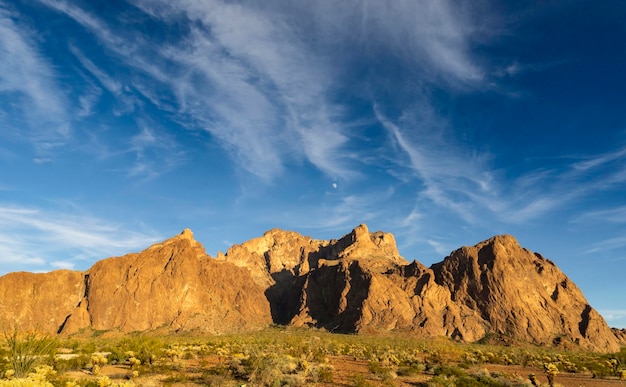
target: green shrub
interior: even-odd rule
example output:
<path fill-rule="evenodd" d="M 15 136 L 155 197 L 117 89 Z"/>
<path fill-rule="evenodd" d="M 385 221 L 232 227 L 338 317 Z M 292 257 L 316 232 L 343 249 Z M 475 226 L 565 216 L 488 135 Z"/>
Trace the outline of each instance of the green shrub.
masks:
<path fill-rule="evenodd" d="M 34 371 L 37 366 L 47 364 L 51 364 L 58 345 L 58 341 L 48 335 L 35 332 L 20 333 L 16 328 L 11 332 L 5 332 L 4 337 L 8 350 L 8 367 L 13 370 L 16 378 L 22 378 Z"/>
<path fill-rule="evenodd" d="M 456 387 L 455 379 L 453 376 L 452 378 L 445 375 L 436 375 L 428 382 L 428 386 L 431 387 Z"/>
<path fill-rule="evenodd" d="M 78 351 L 81 353 L 87 354 L 91 354 L 97 351 L 96 343 L 92 342 L 87 342 L 77 347 Z"/>
<path fill-rule="evenodd" d="M 433 371 L 434 375 L 451 376 L 460 377 L 465 376 L 468 374 L 464 370 L 458 367 L 446 365 L 441 365 L 436 367 L 435 367 Z"/>
<path fill-rule="evenodd" d="M 140 364 L 150 365 L 163 354 L 164 344 L 159 340 L 155 338 L 139 335 L 136 336 L 126 337 L 115 344 L 106 348 L 106 350 L 111 353 L 108 357 L 110 363 L 115 364 L 128 363 L 129 359 L 134 357 L 135 359 L 140 361 Z"/>
<path fill-rule="evenodd" d="M 351 384 L 354 387 L 374 387 L 375 385 L 367 380 L 363 375 L 354 375 L 350 378 Z"/>
<path fill-rule="evenodd" d="M 84 354 L 68 359 L 55 359 L 54 361 L 55 369 L 60 372 L 76 370 L 80 370 L 88 368 L 91 361 L 90 356 Z"/>
<path fill-rule="evenodd" d="M 420 374 L 424 373 L 425 369 L 426 369 L 425 364 L 416 362 L 408 365 L 404 365 L 399 367 L 396 373 L 400 376 L 411 376 Z"/>
<path fill-rule="evenodd" d="M 309 374 L 312 381 L 322 383 L 333 383 L 333 377 L 334 369 L 331 365 L 327 364 L 322 364 L 315 366 L 311 367 Z"/>

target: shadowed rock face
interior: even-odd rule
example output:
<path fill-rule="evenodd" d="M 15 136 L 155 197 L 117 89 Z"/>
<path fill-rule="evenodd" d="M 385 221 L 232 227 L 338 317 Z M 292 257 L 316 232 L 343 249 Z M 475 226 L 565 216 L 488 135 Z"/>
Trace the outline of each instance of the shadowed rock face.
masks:
<path fill-rule="evenodd" d="M 513 237 L 506 235 L 495 237 L 471 247 L 463 247 L 453 252 L 441 262 L 428 268 L 416 261 L 409 263 L 399 255 L 393 235 L 380 232 L 370 233 L 364 224 L 338 240 L 317 240 L 292 232 L 273 229 L 260 237 L 232 247 L 215 259 L 208 256 L 189 230 L 139 253 L 101 260 L 86 272 L 58 271 L 45 274 L 13 273 L 0 277 L 0 327 L 17 325 L 22 329 L 34 328 L 56 333 L 73 333 L 85 329 L 131 331 L 162 330 L 170 331 L 191 330 L 216 333 L 259 329 L 272 323 L 314 326 L 337 332 L 405 331 L 420 336 L 445 336 L 472 343 L 490 333 L 543 345 L 567 345 L 602 351 L 615 351 L 626 342 L 624 331 L 610 329 L 602 318 L 587 302 L 578 288 L 550 261 L 521 247 Z"/>
<path fill-rule="evenodd" d="M 257 284 L 265 288 L 265 293 L 271 305 L 273 320 L 277 323 L 288 324 L 297 314 L 301 314 L 303 292 L 315 278 L 327 272 L 326 267 L 358 261 L 361 266 L 378 271 L 383 271 L 408 263 L 399 255 L 393 235 L 380 232 L 370 233 L 366 225 L 360 225 L 351 232 L 338 240 L 325 241 L 312 239 L 294 232 L 275 229 L 267 232 L 263 236 L 232 247 L 224 255 L 219 254 L 217 259 L 247 268 Z M 314 278 L 309 282 L 309 274 Z M 350 324 L 342 323 L 342 328 Z"/>

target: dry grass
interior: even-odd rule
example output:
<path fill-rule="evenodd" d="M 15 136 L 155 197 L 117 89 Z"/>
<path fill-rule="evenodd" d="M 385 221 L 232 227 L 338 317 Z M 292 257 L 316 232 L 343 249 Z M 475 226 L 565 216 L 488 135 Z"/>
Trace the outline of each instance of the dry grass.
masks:
<path fill-rule="evenodd" d="M 312 329 L 272 327 L 259 332 L 218 336 L 172 335 L 167 336 L 137 335 L 109 338 L 104 335 L 66 339 L 58 342 L 63 353 L 50 363 L 54 368 L 41 380 L 42 385 L 68 386 L 153 385 L 248 385 L 271 386 L 340 385 L 348 386 L 389 385 L 532 386 L 529 374 L 536 374 L 537 384 L 547 385 L 551 379 L 556 386 L 567 380 L 569 375 L 608 382 L 626 384 L 619 380 L 626 371 L 626 348 L 617 354 L 603 354 L 580 351 L 565 351 L 528 345 L 508 346 L 457 343 L 445 338 L 422 339 L 403 334 L 365 335 L 343 335 Z M 19 379 L 34 378 L 33 367 L 19 375 L 15 371 L 14 362 L 0 361 L 0 377 L 5 376 L 0 385 L 17 385 Z M 2 358 L 11 358 L 21 351 L 13 339 L 5 336 Z M 492 366 L 504 367 L 497 371 L 487 371 Z M 30 342 L 37 343 L 37 336 L 30 336 Z M 24 360 L 31 357 L 21 355 Z"/>

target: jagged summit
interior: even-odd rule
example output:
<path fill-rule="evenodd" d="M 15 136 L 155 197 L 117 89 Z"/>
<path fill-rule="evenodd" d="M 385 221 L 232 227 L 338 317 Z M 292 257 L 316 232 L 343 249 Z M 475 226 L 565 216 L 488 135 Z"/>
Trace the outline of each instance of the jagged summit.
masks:
<path fill-rule="evenodd" d="M 440 263 L 431 266 L 437 283 L 449 291 L 454 302 L 467 306 L 479 316 L 483 325 L 488 326 L 488 331 L 508 335 L 522 340 L 546 345 L 558 342 L 565 336 L 569 342 L 588 348 L 600 347 L 618 349 L 620 344 L 603 319 L 588 303 L 580 290 L 553 262 L 520 246 L 516 239 L 508 234 L 494 237 L 470 247 L 464 247 L 453 252 Z"/>
<path fill-rule="evenodd" d="M 178 244 L 182 243 L 187 244 L 195 248 L 199 255 L 206 255 L 205 250 L 202 244 L 194 239 L 194 235 L 191 229 L 185 228 L 181 233 L 163 241 L 155 243 L 148 247 L 146 250 L 153 250 L 163 248 L 164 246 Z"/>
<path fill-rule="evenodd" d="M 181 232 L 180 237 L 183 238 L 190 240 L 195 240 L 194 237 L 193 233 L 190 228 L 186 228 Z"/>
<path fill-rule="evenodd" d="M 392 234 L 378 231 L 373 233 L 369 232 L 368 228 L 365 224 L 361 224 L 334 244 L 334 256 L 327 258 L 348 260 L 361 259 L 366 259 L 370 260 L 372 264 L 382 267 L 386 267 L 390 264 L 403 264 L 408 263 L 400 255 L 397 249 L 395 239 Z"/>
<path fill-rule="evenodd" d="M 272 323 L 313 326 L 337 332 L 405 331 L 422 337 L 441 336 L 472 342 L 492 333 L 542 345 L 556 345 L 614 352 L 626 343 L 624 331 L 610 329 L 602 318 L 587 302 L 581 292 L 553 262 L 520 246 L 512 235 L 498 235 L 472 246 L 461 247 L 429 268 L 416 261 L 409 263 L 399 254 L 393 234 L 370 231 L 363 223 L 339 239 L 319 240 L 291 231 L 273 229 L 256 238 L 232 247 L 213 260 L 188 229 L 141 252 L 99 261 L 86 272 L 58 271 L 45 274 L 13 273 L 0 277 L 0 326 L 17 322 L 24 329 L 35 328 L 66 334 L 92 329 L 126 332 L 152 330 L 196 330 L 213 333 L 258 329 Z"/>

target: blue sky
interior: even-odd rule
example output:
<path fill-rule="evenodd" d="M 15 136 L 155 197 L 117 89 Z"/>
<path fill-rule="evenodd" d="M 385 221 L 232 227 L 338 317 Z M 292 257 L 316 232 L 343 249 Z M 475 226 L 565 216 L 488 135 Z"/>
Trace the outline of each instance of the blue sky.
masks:
<path fill-rule="evenodd" d="M 620 1 L 392 1 L 366 0 L 326 1 L 188 1 L 142 0 L 118 1 L 0 0 L 0 273 L 19 270 L 44 271 L 60 268 L 86 269 L 96 260 L 144 248 L 189 227 L 211 255 L 278 226 L 320 239 L 339 238 L 360 223 L 395 234 L 402 256 L 431 265 L 462 245 L 472 245 L 496 234 L 513 233 L 522 245 L 555 261 L 613 326 L 626 327 L 626 110 L 624 92 L 626 85 L 626 5 Z"/>

